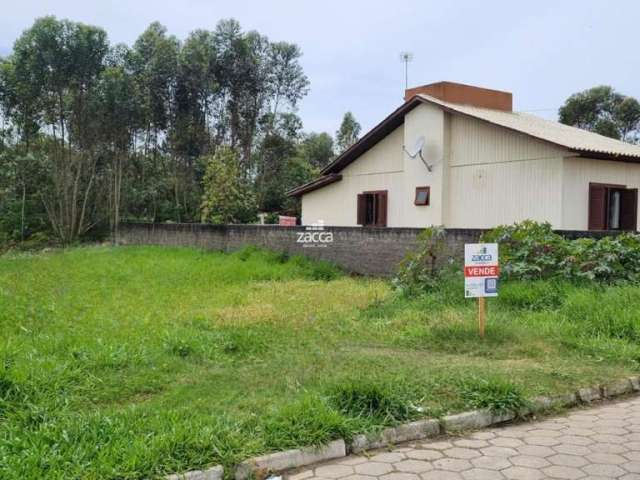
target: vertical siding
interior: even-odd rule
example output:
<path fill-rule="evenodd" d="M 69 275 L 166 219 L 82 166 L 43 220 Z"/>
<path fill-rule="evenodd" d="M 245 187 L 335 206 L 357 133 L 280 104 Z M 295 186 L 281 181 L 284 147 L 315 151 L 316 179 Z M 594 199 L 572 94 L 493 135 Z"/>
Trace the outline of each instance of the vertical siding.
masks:
<path fill-rule="evenodd" d="M 562 178 L 562 158 L 552 158 L 544 160 L 536 160 L 480 165 L 452 168 L 450 175 L 449 220 L 446 226 L 452 228 L 489 228 L 502 224 L 508 224 L 528 219 L 539 221 L 547 221 L 557 228 L 561 226 Z"/>
<path fill-rule="evenodd" d="M 346 167 L 341 173 L 343 177 L 340 181 L 306 194 L 302 198 L 302 224 L 308 225 L 322 221 L 325 225 L 342 226 L 357 226 L 357 194 L 369 190 L 388 190 L 388 226 L 401 226 L 403 198 L 406 193 L 403 187 L 403 153 L 402 149 L 404 126 L 400 126 L 385 138 L 365 153 L 355 162 Z"/>
<path fill-rule="evenodd" d="M 449 192 L 449 205 L 446 226 L 452 228 L 490 228 L 497 225 L 529 219 L 551 222 L 554 227 L 561 228 L 562 220 L 562 158 L 565 153 L 563 149 L 518 133 L 461 115 L 452 115 L 451 120 L 451 142 Z"/>
<path fill-rule="evenodd" d="M 589 183 L 604 183 L 624 185 L 628 188 L 640 188 L 640 164 L 581 158 L 565 158 L 563 164 L 564 171 L 563 194 L 562 229 L 586 230 L 588 226 L 588 199 Z"/>
<path fill-rule="evenodd" d="M 443 142 L 445 133 L 444 112 L 438 107 L 430 105 L 420 105 L 406 115 L 404 123 L 381 141 L 342 171 L 343 180 L 304 195 L 302 199 L 302 224 L 308 225 L 322 220 L 325 225 L 344 226 L 355 226 L 357 221 L 357 194 L 369 190 L 388 190 L 388 205 L 387 226 L 392 227 L 424 227 L 443 223 L 442 211 L 446 198 L 443 180 L 446 167 Z M 419 158 L 411 158 L 403 152 L 403 145 L 412 146 L 421 135 L 426 139 L 424 151 L 425 159 L 436 166 L 430 173 Z M 414 206 L 415 188 L 418 186 L 431 186 L 431 204 L 427 206 Z"/>
<path fill-rule="evenodd" d="M 534 139 L 526 135 L 493 125 L 480 120 L 454 113 L 451 120 L 451 166 L 460 166 L 472 164 L 509 162 L 522 160 L 545 159 L 563 156 L 565 150 L 551 144 Z"/>

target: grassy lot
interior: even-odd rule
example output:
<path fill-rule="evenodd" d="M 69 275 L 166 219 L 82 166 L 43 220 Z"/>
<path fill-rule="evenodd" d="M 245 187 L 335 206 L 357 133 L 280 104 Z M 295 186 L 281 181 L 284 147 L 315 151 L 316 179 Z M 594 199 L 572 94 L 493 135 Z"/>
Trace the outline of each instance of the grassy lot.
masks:
<path fill-rule="evenodd" d="M 109 248 L 99 247 L 0 258 L 0 479 L 60 478 L 148 478 L 218 463 L 229 465 L 256 454 L 322 442 L 416 417 L 435 416 L 472 407 L 509 407 L 537 394 L 559 393 L 596 382 L 637 372 L 640 360 L 640 289 L 628 286 L 593 288 L 546 282 L 504 283 L 499 298 L 488 301 L 488 334 L 483 342 L 476 337 L 475 302 L 463 300 L 461 280 L 451 278 L 434 294 L 412 300 L 396 297 L 386 281 L 343 276 L 329 265 L 249 249 L 232 255 L 193 250 L 146 247 Z"/>

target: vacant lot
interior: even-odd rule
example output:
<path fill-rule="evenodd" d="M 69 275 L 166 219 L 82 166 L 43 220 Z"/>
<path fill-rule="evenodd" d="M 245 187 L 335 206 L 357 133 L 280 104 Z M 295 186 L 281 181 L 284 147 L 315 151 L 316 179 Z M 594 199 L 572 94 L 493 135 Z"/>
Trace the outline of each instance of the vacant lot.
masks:
<path fill-rule="evenodd" d="M 411 300 L 395 297 L 387 281 L 345 277 L 328 265 L 252 250 L 229 255 L 186 249 L 130 248 L 83 248 L 39 254 L 0 256 L 0 478 L 145 478 L 217 463 L 232 464 L 254 454 L 321 442 L 414 417 L 434 416 L 475 406 L 503 407 L 538 394 L 570 391 L 576 387 L 636 372 L 640 361 L 640 289 L 628 286 L 590 288 L 558 283 L 505 283 L 498 299 L 490 299 L 487 338 L 482 342 L 476 337 L 475 304 L 462 298 L 462 282 L 452 278 L 434 294 Z"/>

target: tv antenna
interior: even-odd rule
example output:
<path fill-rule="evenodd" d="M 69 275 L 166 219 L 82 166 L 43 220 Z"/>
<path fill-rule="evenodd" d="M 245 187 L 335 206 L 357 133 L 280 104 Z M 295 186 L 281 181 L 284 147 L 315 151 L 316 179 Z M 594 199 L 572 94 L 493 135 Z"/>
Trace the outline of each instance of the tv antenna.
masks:
<path fill-rule="evenodd" d="M 408 65 L 413 59 L 413 55 L 410 51 L 404 51 L 400 53 L 400 60 L 404 63 L 405 67 L 405 91 L 408 87 Z"/>

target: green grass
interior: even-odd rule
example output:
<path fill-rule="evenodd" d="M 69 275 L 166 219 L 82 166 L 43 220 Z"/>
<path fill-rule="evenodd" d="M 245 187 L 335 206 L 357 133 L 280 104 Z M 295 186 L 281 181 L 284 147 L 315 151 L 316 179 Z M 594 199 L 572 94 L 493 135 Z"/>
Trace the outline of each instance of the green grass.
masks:
<path fill-rule="evenodd" d="M 386 281 L 345 276 L 329 264 L 250 249 L 230 255 L 195 250 L 152 247 L 91 248 L 0 256 L 0 479 L 149 478 L 219 463 L 229 466 L 250 456 L 299 446 L 316 444 L 424 416 L 435 417 L 469 408 L 514 409 L 534 395 L 559 393 L 638 371 L 640 359 L 640 289 L 631 286 L 589 287 L 556 282 L 507 282 L 501 286 L 500 298 L 488 300 L 487 337 L 482 341 L 477 338 L 474 302 L 463 300 L 460 278 L 446 279 L 438 292 L 416 299 L 397 298 Z"/>

